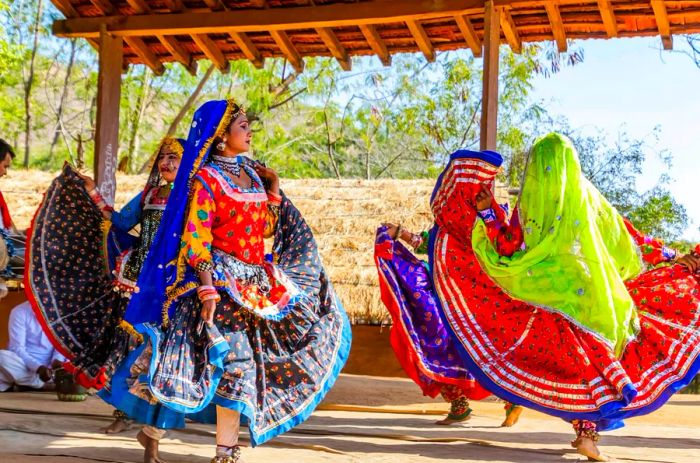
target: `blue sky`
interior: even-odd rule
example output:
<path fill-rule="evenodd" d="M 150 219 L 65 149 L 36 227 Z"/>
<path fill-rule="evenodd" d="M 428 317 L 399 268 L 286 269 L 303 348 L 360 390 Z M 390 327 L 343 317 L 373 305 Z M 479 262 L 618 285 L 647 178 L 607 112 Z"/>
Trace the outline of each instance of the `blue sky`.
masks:
<path fill-rule="evenodd" d="M 669 173 L 673 180 L 669 187 L 674 195 L 685 207 L 692 222 L 683 238 L 700 242 L 700 94 L 700 70 L 688 55 L 678 52 L 688 48 L 684 37 L 675 37 L 676 52 L 661 51 L 659 38 L 641 39 L 619 39 L 578 42 L 574 45 L 584 50 L 584 61 L 576 66 L 563 68 L 561 72 L 548 78 L 537 77 L 532 98 L 544 102 L 547 109 L 553 114 L 565 116 L 574 128 L 604 127 L 611 139 L 616 137 L 621 127 L 636 138 L 646 138 L 656 126 L 660 127 L 660 140 L 651 144 L 645 171 L 638 183 L 638 190 L 643 191 L 653 186 L 661 173 L 659 163 L 654 160 L 654 150 L 668 149 L 673 155 L 673 166 Z"/>

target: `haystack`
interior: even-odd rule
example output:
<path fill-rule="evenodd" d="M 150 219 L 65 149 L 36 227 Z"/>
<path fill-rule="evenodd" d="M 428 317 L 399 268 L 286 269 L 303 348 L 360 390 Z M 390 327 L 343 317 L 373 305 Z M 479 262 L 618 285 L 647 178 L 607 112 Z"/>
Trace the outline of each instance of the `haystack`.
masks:
<path fill-rule="evenodd" d="M 432 218 L 429 207 L 429 198 L 434 184 L 433 180 L 349 180 L 283 179 L 281 183 L 285 192 L 300 210 L 314 231 L 324 263 L 347 311 L 354 323 L 380 323 L 389 321 L 388 314 L 381 303 L 377 281 L 377 274 L 373 260 L 373 247 L 375 232 L 381 222 L 400 222 L 409 230 L 420 231 L 430 226 Z M 0 184 L 18 228 L 23 229 L 28 227 L 43 194 L 56 174 L 32 170 L 26 171 L 12 171 Z M 116 202 L 117 209 L 140 191 L 145 181 L 145 176 L 119 175 L 117 179 L 118 188 Z M 499 198 L 505 198 L 505 188 L 499 188 Z"/>

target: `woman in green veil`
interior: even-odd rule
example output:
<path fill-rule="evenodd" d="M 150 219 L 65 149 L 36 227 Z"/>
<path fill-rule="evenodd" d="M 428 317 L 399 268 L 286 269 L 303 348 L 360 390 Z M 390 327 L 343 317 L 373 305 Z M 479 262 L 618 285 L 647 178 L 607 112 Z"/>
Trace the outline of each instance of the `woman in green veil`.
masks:
<path fill-rule="evenodd" d="M 584 176 L 573 143 L 556 133 L 537 140 L 529 156 L 520 198 L 509 223 L 494 219 L 499 211 L 488 188 L 472 189 L 441 177 L 432 200 L 437 226 L 431 238 L 435 286 L 441 300 L 444 317 L 458 341 L 459 350 L 479 382 L 505 400 L 572 421 L 578 436 L 571 444 L 591 460 L 607 461 L 597 448 L 598 431 L 622 427 L 624 418 L 648 413 L 660 407 L 675 392 L 686 386 L 700 370 L 700 275 L 700 257 L 695 253 L 676 259 L 676 253 L 635 230 Z M 673 264 L 648 270 L 661 263 Z"/>

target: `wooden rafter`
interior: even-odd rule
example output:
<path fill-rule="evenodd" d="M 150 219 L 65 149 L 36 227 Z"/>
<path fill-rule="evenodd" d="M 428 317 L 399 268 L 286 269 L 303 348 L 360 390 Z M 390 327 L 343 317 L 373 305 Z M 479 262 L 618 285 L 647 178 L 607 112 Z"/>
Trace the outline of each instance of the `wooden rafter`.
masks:
<path fill-rule="evenodd" d="M 436 56 L 434 47 L 423 27 L 419 22 L 412 20 L 407 20 L 406 23 L 418 47 L 429 62 L 435 61 Z"/>
<path fill-rule="evenodd" d="M 673 49 L 673 41 L 670 28 L 670 23 L 666 7 L 665 2 L 661 0 L 651 0 L 651 3 L 659 32 L 661 36 L 662 42 L 664 49 L 669 50 Z"/>
<path fill-rule="evenodd" d="M 376 29 L 376 27 L 372 25 L 359 25 L 360 29 L 368 43 L 370 47 L 379 58 L 384 66 L 391 66 L 391 56 L 385 43 Z"/>
<path fill-rule="evenodd" d="M 194 41 L 212 63 L 223 73 L 227 73 L 230 68 L 230 64 L 228 60 L 210 37 L 205 34 L 194 34 L 192 37 Z"/>
<path fill-rule="evenodd" d="M 264 63 L 264 59 L 257 48 L 252 42 L 246 33 L 238 32 L 231 32 L 230 36 L 236 43 L 248 60 L 252 62 L 255 67 L 259 69 L 263 67 Z"/>
<path fill-rule="evenodd" d="M 351 61 L 346 50 L 340 42 L 333 31 L 329 28 L 317 28 L 316 30 L 326 46 L 339 63 L 342 69 L 346 71 L 351 71 Z"/>
<path fill-rule="evenodd" d="M 154 73 L 156 75 L 161 75 L 164 73 L 165 69 L 162 63 L 154 53 L 150 50 L 148 46 L 141 38 L 135 37 L 125 37 L 124 40 L 129 46 L 144 62 Z"/>
<path fill-rule="evenodd" d="M 127 16 L 116 16 L 105 18 L 79 18 L 56 21 L 53 26 L 54 34 L 61 37 L 98 37 L 100 24 L 105 24 L 110 33 L 117 36 L 140 36 L 194 34 L 241 32 L 278 31 L 324 27 L 341 27 L 368 24 L 399 23 L 408 20 L 415 22 L 427 19 L 443 18 L 473 12 L 483 4 L 481 0 L 442 0 L 438 2 L 407 0 L 382 0 L 357 3 L 344 3 L 321 6 L 301 6 L 295 7 L 220 11 L 192 14 L 158 14 Z M 169 0 L 165 3 L 177 3 L 173 0 Z"/>
<path fill-rule="evenodd" d="M 78 17 L 78 13 L 74 8 L 70 2 L 70 0 L 54 0 L 53 2 L 57 8 L 66 18 Z"/>
<path fill-rule="evenodd" d="M 208 7 L 214 11 L 218 11 L 221 10 L 226 9 L 226 6 L 220 1 L 222 0 L 204 0 L 204 2 Z"/>
<path fill-rule="evenodd" d="M 78 17 L 78 12 L 74 9 L 69 0 L 54 0 L 55 5 L 63 15 L 67 18 Z M 87 40 L 90 45 L 97 51 L 99 51 L 99 43 L 97 38 L 88 38 Z"/>
<path fill-rule="evenodd" d="M 482 57 L 482 44 L 474 29 L 470 19 L 465 15 L 457 15 L 455 20 L 466 42 L 472 51 L 473 55 L 476 57 Z"/>
<path fill-rule="evenodd" d="M 148 4 L 145 0 L 127 0 L 127 2 L 134 10 L 138 14 L 147 14 L 152 12 Z"/>
<path fill-rule="evenodd" d="M 497 9 L 500 17 L 500 25 L 507 41 L 514 53 L 521 53 L 522 49 L 522 42 L 511 14 L 509 8 L 503 7 Z"/>
<path fill-rule="evenodd" d="M 283 31 L 271 30 L 270 34 L 286 58 L 298 73 L 303 72 L 304 66 L 304 61 L 296 48 L 291 41 L 287 34 Z"/>
<path fill-rule="evenodd" d="M 191 55 L 179 42 L 174 36 L 157 36 L 157 37 L 163 45 L 173 57 L 187 69 L 190 74 L 196 75 L 197 69 L 197 63 L 193 60 Z"/>
<path fill-rule="evenodd" d="M 116 10 L 113 4 L 108 0 L 90 0 L 91 3 L 100 10 L 103 15 L 111 15 L 115 14 Z"/>
<path fill-rule="evenodd" d="M 185 6 L 182 0 L 164 0 L 164 2 L 168 9 L 173 12 L 182 12 L 185 10 Z"/>
<path fill-rule="evenodd" d="M 602 19 L 605 28 L 609 38 L 618 37 L 618 29 L 614 11 L 610 0 L 598 0 L 598 6 Z"/>
<path fill-rule="evenodd" d="M 557 44 L 558 51 L 562 53 L 567 51 L 567 42 L 566 35 L 561 15 L 558 4 L 554 2 L 545 2 L 545 7 L 551 27 L 554 38 Z"/>

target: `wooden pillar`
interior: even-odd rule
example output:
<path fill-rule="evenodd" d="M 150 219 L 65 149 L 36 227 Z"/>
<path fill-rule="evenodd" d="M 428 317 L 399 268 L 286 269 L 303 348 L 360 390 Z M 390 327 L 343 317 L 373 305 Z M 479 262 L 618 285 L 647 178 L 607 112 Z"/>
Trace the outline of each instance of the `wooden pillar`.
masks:
<path fill-rule="evenodd" d="M 488 0 L 485 4 L 484 21 L 485 27 L 483 45 L 484 49 L 483 56 L 483 83 L 482 106 L 480 132 L 480 150 L 496 150 L 497 131 L 498 97 L 499 56 L 500 36 L 500 25 L 499 14 L 493 2 Z"/>
<path fill-rule="evenodd" d="M 95 181 L 107 203 L 113 205 L 116 191 L 116 179 L 118 147 L 121 78 L 123 58 L 123 39 L 109 34 L 103 24 L 100 32 L 96 127 L 95 139 L 94 170 Z"/>

